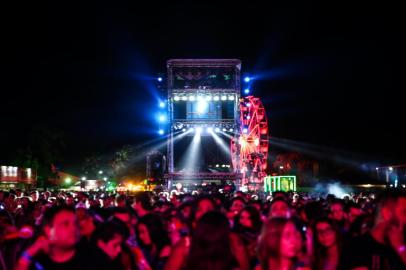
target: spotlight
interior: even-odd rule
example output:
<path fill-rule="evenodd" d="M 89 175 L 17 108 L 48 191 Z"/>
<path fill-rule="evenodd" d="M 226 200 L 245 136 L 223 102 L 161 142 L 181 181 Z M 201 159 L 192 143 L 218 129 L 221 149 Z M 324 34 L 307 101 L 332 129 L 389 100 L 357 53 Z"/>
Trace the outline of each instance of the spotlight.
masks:
<path fill-rule="evenodd" d="M 377 167 L 374 169 L 379 170 L 379 168 Z"/>
<path fill-rule="evenodd" d="M 165 106 L 165 102 L 160 102 L 159 105 L 160 108 L 164 108 Z"/>
<path fill-rule="evenodd" d="M 219 96 L 214 96 L 213 100 L 214 98 L 214 101 L 219 101 L 220 97 L 219 99 Z"/>
<path fill-rule="evenodd" d="M 244 78 L 244 80 L 246 83 L 250 82 L 251 78 L 247 76 Z"/>
<path fill-rule="evenodd" d="M 186 132 L 186 129 L 184 128 L 183 127 L 182 132 Z"/>
<path fill-rule="evenodd" d="M 189 130 L 190 132 L 194 132 L 194 128 L 190 128 Z"/>
<path fill-rule="evenodd" d="M 179 96 L 175 96 L 174 99 L 175 101 L 179 101 L 180 99 L 180 97 Z"/>
<path fill-rule="evenodd" d="M 247 104 L 246 102 L 246 106 L 249 107 L 252 105 L 248 102 Z"/>
<path fill-rule="evenodd" d="M 246 134 L 248 133 L 248 129 L 247 128 L 243 128 L 243 133 Z"/>
<path fill-rule="evenodd" d="M 227 100 L 227 96 L 226 95 L 222 95 L 224 96 L 221 96 L 221 100 L 223 101 Z"/>
<path fill-rule="evenodd" d="M 211 95 L 207 95 L 205 99 L 207 100 L 205 101 L 211 101 L 212 100 L 212 96 Z"/>
<path fill-rule="evenodd" d="M 160 115 L 162 116 L 159 116 L 159 120 L 160 122 L 164 122 L 166 118 L 164 115 Z"/>
<path fill-rule="evenodd" d="M 248 115 L 246 117 L 246 119 L 250 120 L 248 119 L 252 118 Z"/>
<path fill-rule="evenodd" d="M 225 131 L 228 129 L 224 128 L 222 130 L 223 132 L 227 132 Z"/>
<path fill-rule="evenodd" d="M 232 95 L 231 95 L 227 98 L 232 101 L 233 99 L 234 101 L 234 96 Z"/>
<path fill-rule="evenodd" d="M 197 99 L 199 101 L 203 100 L 203 98 L 200 94 L 199 96 L 198 94 Z"/>
<path fill-rule="evenodd" d="M 86 177 L 82 177 L 81 180 L 83 181 L 87 179 Z"/>
<path fill-rule="evenodd" d="M 186 96 L 182 96 L 182 101 L 187 101 L 187 97 Z"/>
<path fill-rule="evenodd" d="M 201 133 L 202 132 L 202 128 L 201 127 L 197 127 L 196 130 L 197 133 Z"/>
<path fill-rule="evenodd" d="M 215 128 L 215 132 L 220 132 L 220 128 L 216 127 L 218 128 Z"/>
<path fill-rule="evenodd" d="M 229 132 L 233 132 L 233 129 L 231 128 L 230 127 Z"/>
<path fill-rule="evenodd" d="M 393 167 L 389 167 L 389 170 L 392 171 L 393 171 Z"/>
<path fill-rule="evenodd" d="M 208 107 L 208 103 L 205 101 L 201 101 L 203 100 L 197 102 L 197 112 L 200 113 L 204 113 L 206 112 Z"/>
<path fill-rule="evenodd" d="M 190 95 L 192 96 L 189 96 L 189 101 L 195 101 L 196 97 L 194 95 Z"/>
<path fill-rule="evenodd" d="M 249 94 L 250 90 L 251 89 L 246 88 L 244 91 L 245 94 Z"/>
<path fill-rule="evenodd" d="M 157 132 L 161 135 L 165 134 L 164 133 L 164 130 L 162 129 L 161 129 Z"/>
<path fill-rule="evenodd" d="M 208 127 L 206 131 L 208 132 L 206 133 L 209 133 L 213 132 L 213 128 L 209 127 Z"/>
<path fill-rule="evenodd" d="M 158 82 L 162 82 L 163 78 L 161 77 L 159 77 L 157 78 Z"/>

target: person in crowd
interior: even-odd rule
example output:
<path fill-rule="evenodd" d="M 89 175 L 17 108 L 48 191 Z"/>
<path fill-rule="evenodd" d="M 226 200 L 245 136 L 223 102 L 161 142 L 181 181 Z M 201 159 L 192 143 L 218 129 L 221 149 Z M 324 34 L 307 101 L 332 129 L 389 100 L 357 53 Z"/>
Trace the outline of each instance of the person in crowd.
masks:
<path fill-rule="evenodd" d="M 199 218 L 191 238 L 184 244 L 179 246 L 172 252 L 167 264 L 165 266 L 165 270 L 194 269 L 211 269 L 215 270 L 218 269 L 231 270 L 235 269 L 248 270 L 249 266 L 248 258 L 241 242 L 236 237 L 231 234 L 229 223 L 227 217 L 222 213 L 215 211 L 209 211 Z"/>
<path fill-rule="evenodd" d="M 115 222 L 110 221 L 101 224 L 97 227 L 91 237 L 91 245 L 88 263 L 89 263 L 89 269 L 106 270 L 117 270 L 124 269 L 124 267 L 119 259 L 125 239 L 126 235 L 126 227 Z"/>
<path fill-rule="evenodd" d="M 47 210 L 43 218 L 43 234 L 38 237 L 33 244 L 24 251 L 17 263 L 16 270 L 32 269 L 36 269 L 40 268 L 45 270 L 50 269 L 86 269 L 86 257 L 84 252 L 80 252 L 76 246 L 79 239 L 79 230 L 74 209 L 66 206 L 55 206 Z"/>
<path fill-rule="evenodd" d="M 171 250 L 171 243 L 166 230 L 164 224 L 162 220 L 158 215 L 150 213 L 150 214 L 145 215 L 138 220 L 137 227 L 137 240 L 143 252 L 145 257 L 152 268 L 157 270 L 162 269 L 166 260 L 170 254 Z"/>
<path fill-rule="evenodd" d="M 88 244 L 92 235 L 96 228 L 95 219 L 94 221 L 93 217 L 89 214 L 87 209 L 82 207 L 78 207 L 76 210 L 76 216 L 78 221 L 80 237 L 81 237 L 80 242 L 81 244 L 86 245 Z"/>
<path fill-rule="evenodd" d="M 349 237 L 353 238 L 356 237 L 363 235 L 371 230 L 374 224 L 374 219 L 373 215 L 369 214 L 363 214 L 359 216 L 351 223 L 349 233 Z"/>
<path fill-rule="evenodd" d="M 237 196 L 232 199 L 231 202 L 229 210 L 227 213 L 231 226 L 233 226 L 234 220 L 234 219 L 244 208 L 246 203 L 244 198 L 241 196 Z"/>
<path fill-rule="evenodd" d="M 200 196 L 195 202 L 194 208 L 192 214 L 192 225 L 190 226 L 194 227 L 199 219 L 207 212 L 215 210 L 216 208 L 215 202 L 213 201 L 211 197 L 207 196 Z"/>
<path fill-rule="evenodd" d="M 327 218 L 320 218 L 313 224 L 314 240 L 314 265 L 313 270 L 332 270 L 341 269 L 339 266 L 342 244 L 341 235 L 335 223 L 331 220 Z"/>
<path fill-rule="evenodd" d="M 268 219 L 264 224 L 258 242 L 258 256 L 260 263 L 260 270 L 270 270 L 277 269 L 282 270 L 303 269 L 303 265 L 301 264 L 299 259 L 303 248 L 303 236 L 301 232 L 301 226 L 294 219 L 290 219 L 279 217 Z"/>
<path fill-rule="evenodd" d="M 394 190 L 386 190 L 380 196 L 378 200 L 374 225 L 370 232 L 353 239 L 348 248 L 344 250 L 345 256 L 344 255 L 346 265 L 345 269 L 367 270 L 390 269 L 396 270 L 406 268 L 406 248 L 404 235 L 406 223 L 406 195 L 404 191 Z"/>
<path fill-rule="evenodd" d="M 276 197 L 278 198 L 274 198 L 271 203 L 269 209 L 269 216 L 270 218 L 279 217 L 287 218 L 291 217 L 291 210 L 289 205 L 286 200 L 281 197 Z"/>
<path fill-rule="evenodd" d="M 343 201 L 338 199 L 336 199 L 331 202 L 329 210 L 330 210 L 329 218 L 330 218 L 336 222 L 339 227 L 341 233 L 344 234 L 349 230 L 349 224 L 347 216 L 347 214 L 344 210 L 345 205 Z"/>
<path fill-rule="evenodd" d="M 138 217 L 140 218 L 150 213 L 153 209 L 150 196 L 149 197 L 148 193 L 143 192 L 135 195 L 135 201 L 132 206 L 135 210 Z"/>
<path fill-rule="evenodd" d="M 260 214 L 257 209 L 253 206 L 247 206 L 237 215 L 235 219 L 233 231 L 239 236 L 243 243 L 247 251 L 249 258 L 251 267 L 254 267 L 257 262 L 256 254 L 257 240 L 261 229 L 262 223 Z"/>
<path fill-rule="evenodd" d="M 117 196 L 116 201 L 116 206 L 120 208 L 125 208 L 127 206 L 126 203 L 126 196 L 123 194 L 119 194 L 121 195 Z"/>
<path fill-rule="evenodd" d="M 349 225 L 351 226 L 351 225 L 355 220 L 355 219 L 363 214 L 364 214 L 364 212 L 359 205 L 352 201 L 349 201 L 346 206 L 346 210 L 348 218 Z"/>

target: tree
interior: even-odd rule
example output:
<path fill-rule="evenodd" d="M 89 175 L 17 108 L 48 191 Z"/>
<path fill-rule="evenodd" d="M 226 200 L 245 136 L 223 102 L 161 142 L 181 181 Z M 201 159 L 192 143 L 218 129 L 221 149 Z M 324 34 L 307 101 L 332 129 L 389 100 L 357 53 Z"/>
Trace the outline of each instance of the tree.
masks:
<path fill-rule="evenodd" d="M 31 168 L 37 171 L 37 186 L 45 188 L 48 186 L 48 179 L 56 176 L 56 173 L 52 171 L 51 166 L 62 161 L 62 153 L 66 146 L 63 133 L 57 130 L 54 130 L 44 126 L 35 126 L 31 131 L 28 136 L 26 145 L 24 145 L 16 152 L 13 163 L 20 167 Z"/>

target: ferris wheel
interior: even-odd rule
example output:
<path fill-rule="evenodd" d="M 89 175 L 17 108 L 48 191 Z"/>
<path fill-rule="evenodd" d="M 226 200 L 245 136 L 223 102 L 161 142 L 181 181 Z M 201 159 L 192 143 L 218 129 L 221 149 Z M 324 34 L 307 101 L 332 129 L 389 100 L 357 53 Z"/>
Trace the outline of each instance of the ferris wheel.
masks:
<path fill-rule="evenodd" d="M 254 186 L 254 188 L 263 182 L 263 180 L 266 175 L 265 171 L 267 167 L 268 147 L 269 142 L 268 127 L 268 123 L 265 109 L 260 99 L 252 96 L 248 96 L 240 99 L 240 136 L 231 140 L 231 146 L 232 162 L 235 169 L 243 174 L 242 186 Z"/>

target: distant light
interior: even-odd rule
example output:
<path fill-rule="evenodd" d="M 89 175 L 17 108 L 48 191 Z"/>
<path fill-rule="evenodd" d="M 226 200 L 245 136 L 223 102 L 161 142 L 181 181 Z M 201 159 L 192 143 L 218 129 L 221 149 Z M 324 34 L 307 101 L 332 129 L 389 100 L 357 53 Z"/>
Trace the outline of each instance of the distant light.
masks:
<path fill-rule="evenodd" d="M 203 98 L 200 94 L 199 96 L 198 94 L 197 99 L 199 101 L 203 100 Z"/>
<path fill-rule="evenodd" d="M 250 107 L 251 105 L 248 101 L 246 104 L 247 107 Z"/>
<path fill-rule="evenodd" d="M 377 167 L 374 169 L 379 170 L 379 168 Z"/>
<path fill-rule="evenodd" d="M 103 171 L 101 170 L 97 173 L 102 174 L 103 174 Z"/>
<path fill-rule="evenodd" d="M 107 181 L 107 177 L 104 177 L 103 180 L 106 181 Z"/>
<path fill-rule="evenodd" d="M 227 166 L 224 164 L 223 163 L 221 167 L 223 167 L 223 168 Z"/>
<path fill-rule="evenodd" d="M 219 164 L 216 164 L 216 167 L 219 167 Z"/>
<path fill-rule="evenodd" d="M 223 128 L 222 131 L 224 132 L 228 129 L 225 128 Z"/>
<path fill-rule="evenodd" d="M 247 77 L 244 78 L 245 83 L 246 82 L 250 82 L 251 78 L 247 76 Z"/>
<path fill-rule="evenodd" d="M 184 128 L 183 127 L 182 132 L 186 132 L 186 129 Z"/>
<path fill-rule="evenodd" d="M 243 128 L 243 132 L 244 134 L 248 133 L 248 129 L 247 128 Z"/>
<path fill-rule="evenodd" d="M 250 92 L 250 88 L 249 90 L 248 88 L 244 90 L 245 95 L 246 94 L 249 94 Z"/>
<path fill-rule="evenodd" d="M 65 178 L 65 182 L 66 184 L 70 184 L 72 180 L 70 177 L 66 177 L 68 178 Z"/>
<path fill-rule="evenodd" d="M 234 95 L 231 95 L 229 96 L 228 97 L 229 100 L 234 100 Z"/>
<path fill-rule="evenodd" d="M 157 78 L 158 82 L 162 82 L 163 78 L 161 77 L 159 77 Z"/>
<path fill-rule="evenodd" d="M 226 95 L 222 95 L 224 96 L 221 96 L 221 100 L 223 101 L 227 100 L 227 96 Z"/>
<path fill-rule="evenodd" d="M 164 133 L 164 130 L 162 129 L 161 129 L 157 132 L 161 135 L 165 134 Z"/>
<path fill-rule="evenodd" d="M 195 101 L 196 97 L 194 95 L 190 95 L 192 96 L 189 96 L 189 101 Z"/>
<path fill-rule="evenodd" d="M 201 133 L 202 132 L 202 128 L 201 127 L 197 127 L 196 130 L 197 133 Z"/>
<path fill-rule="evenodd" d="M 180 99 L 180 97 L 179 96 L 175 96 L 174 99 L 175 101 L 179 101 Z"/>
<path fill-rule="evenodd" d="M 393 167 L 389 167 L 389 170 L 392 171 L 393 171 Z"/>
<path fill-rule="evenodd" d="M 160 122 L 164 122 L 166 119 L 165 115 L 161 115 L 160 114 L 159 119 Z"/>
<path fill-rule="evenodd" d="M 86 177 L 82 177 L 81 180 L 83 181 L 87 179 Z"/>
<path fill-rule="evenodd" d="M 160 108 L 164 108 L 165 106 L 165 102 L 160 102 L 159 105 Z"/>
<path fill-rule="evenodd" d="M 230 127 L 229 132 L 233 132 L 233 129 L 231 128 Z"/>
<path fill-rule="evenodd" d="M 212 100 L 212 96 L 211 95 L 207 95 L 206 97 L 206 101 L 211 101 Z"/>
<path fill-rule="evenodd" d="M 245 118 L 249 120 L 251 118 L 250 115 L 246 115 L 248 116 Z"/>
<path fill-rule="evenodd" d="M 190 132 L 194 132 L 194 128 L 190 128 L 189 130 Z"/>
<path fill-rule="evenodd" d="M 284 166 L 279 166 L 280 169 L 284 169 Z"/>
<path fill-rule="evenodd" d="M 213 128 L 209 127 L 208 127 L 206 131 L 209 133 L 213 132 Z"/>
<path fill-rule="evenodd" d="M 218 128 L 215 128 L 215 132 L 220 132 L 220 128 L 216 127 Z"/>
<path fill-rule="evenodd" d="M 219 96 L 214 96 L 213 100 L 214 98 L 214 101 L 219 101 L 220 97 L 219 99 Z"/>

